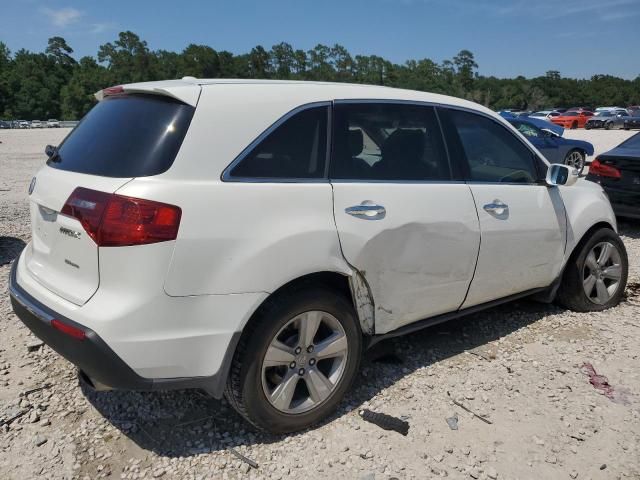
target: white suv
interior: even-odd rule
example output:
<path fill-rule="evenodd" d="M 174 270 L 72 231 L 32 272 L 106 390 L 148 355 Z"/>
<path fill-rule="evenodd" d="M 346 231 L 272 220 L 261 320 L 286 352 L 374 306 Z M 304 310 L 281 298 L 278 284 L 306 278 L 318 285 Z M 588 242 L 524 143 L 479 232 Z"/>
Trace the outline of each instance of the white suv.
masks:
<path fill-rule="evenodd" d="M 253 425 L 276 433 L 308 427 L 333 411 L 355 377 L 362 351 L 376 342 L 530 294 L 580 311 L 601 310 L 619 303 L 626 285 L 628 262 L 610 205 L 600 186 L 580 178 L 565 165 L 552 165 L 508 123 L 486 108 L 464 100 L 439 95 L 381 87 L 323 83 L 188 79 L 126 85 L 100 91 L 100 101 L 59 147 L 47 147 L 49 159 L 30 184 L 32 239 L 12 268 L 9 289 L 16 314 L 39 337 L 78 367 L 96 388 L 155 389 L 198 387 L 219 398 L 223 395 Z"/>

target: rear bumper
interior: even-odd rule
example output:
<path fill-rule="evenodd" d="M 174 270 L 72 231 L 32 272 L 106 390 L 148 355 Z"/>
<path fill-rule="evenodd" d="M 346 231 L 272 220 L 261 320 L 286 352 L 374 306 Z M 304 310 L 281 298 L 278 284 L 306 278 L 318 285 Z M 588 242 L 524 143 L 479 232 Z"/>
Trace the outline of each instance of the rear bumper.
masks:
<path fill-rule="evenodd" d="M 607 185 L 601 184 L 608 196 L 614 212 L 618 216 L 632 218 L 640 218 L 640 187 L 639 185 L 637 191 L 632 191 L 625 189 L 613 188 Z"/>
<path fill-rule="evenodd" d="M 39 338 L 62 356 L 75 365 L 93 380 L 111 388 L 127 390 L 161 390 L 195 388 L 201 388 L 218 399 L 222 396 L 231 362 L 241 332 L 235 332 L 229 341 L 221 363 L 216 373 L 208 376 L 169 378 L 146 378 L 139 375 L 119 356 L 111 348 L 95 331 L 64 316 L 45 305 L 31 295 L 17 283 L 17 271 L 19 260 L 15 260 L 12 266 L 9 281 L 9 290 L 11 302 L 15 313 L 26 326 Z M 79 340 L 61 332 L 51 326 L 52 319 L 56 319 L 81 330 L 85 333 L 85 339 Z"/>

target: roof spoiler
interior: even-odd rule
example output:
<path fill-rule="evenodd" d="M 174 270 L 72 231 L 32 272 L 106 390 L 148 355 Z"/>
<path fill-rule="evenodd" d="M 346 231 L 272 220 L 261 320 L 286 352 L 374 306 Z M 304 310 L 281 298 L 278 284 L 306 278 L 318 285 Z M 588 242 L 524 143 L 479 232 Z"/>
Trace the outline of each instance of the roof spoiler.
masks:
<path fill-rule="evenodd" d="M 136 84 L 122 85 L 109 87 L 99 91 L 94 94 L 95 98 L 100 101 L 109 96 L 131 93 L 137 93 L 152 94 L 171 97 L 184 103 L 194 107 L 197 105 L 201 90 L 201 88 L 198 84 L 175 85 L 164 87 L 155 87 L 151 84 L 146 84 L 140 83 Z"/>

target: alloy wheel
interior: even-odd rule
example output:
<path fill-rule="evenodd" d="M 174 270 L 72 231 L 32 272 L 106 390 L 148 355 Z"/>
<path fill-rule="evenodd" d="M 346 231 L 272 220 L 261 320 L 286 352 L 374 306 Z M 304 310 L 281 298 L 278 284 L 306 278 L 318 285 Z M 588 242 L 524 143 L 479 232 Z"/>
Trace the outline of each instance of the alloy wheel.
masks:
<path fill-rule="evenodd" d="M 589 300 L 596 304 L 602 305 L 608 302 L 616 293 L 619 287 L 622 276 L 621 256 L 616 246 L 609 242 L 600 242 L 594 246 L 586 257 L 583 268 L 583 288 L 586 295 Z"/>
<path fill-rule="evenodd" d="M 584 168 L 584 156 L 578 151 L 571 151 L 567 156 L 565 160 L 565 164 L 576 169 L 580 174 Z"/>
<path fill-rule="evenodd" d="M 348 341 L 344 328 L 335 316 L 323 311 L 308 311 L 289 320 L 272 339 L 262 362 L 262 388 L 267 399 L 272 406 L 283 413 L 292 414 L 304 413 L 317 407 L 328 399 L 338 386 L 346 368 L 348 356 Z"/>

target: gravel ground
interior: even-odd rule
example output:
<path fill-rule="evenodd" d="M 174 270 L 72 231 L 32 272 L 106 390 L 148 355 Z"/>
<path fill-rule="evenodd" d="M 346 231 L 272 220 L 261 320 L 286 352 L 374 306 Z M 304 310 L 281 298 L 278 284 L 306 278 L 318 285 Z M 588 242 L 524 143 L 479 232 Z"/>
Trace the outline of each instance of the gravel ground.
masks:
<path fill-rule="evenodd" d="M 196 391 L 147 393 L 113 392 L 94 393 L 79 385 L 74 367 L 46 347 L 40 346 L 13 314 L 6 294 L 9 265 L 30 238 L 26 191 L 30 178 L 44 160 L 42 152 L 45 143 L 57 143 L 67 132 L 62 130 L 0 132 L 0 358 L 0 423 L 24 411 L 24 416 L 0 428 L 0 479 L 55 478 L 327 478 L 386 479 L 394 478 L 513 479 L 640 479 L 640 224 L 621 223 L 620 227 L 632 267 L 626 300 L 618 307 L 602 313 L 579 314 L 529 301 L 516 302 L 383 344 L 364 359 L 361 373 L 339 412 L 321 426 L 293 436 L 271 436 L 253 432 L 225 401 L 215 401 Z M 405 418 L 411 424 L 408 436 L 382 430 L 360 419 L 357 412 L 362 407 Z M 583 364 L 587 362 L 608 379 L 613 390 L 608 396 L 592 386 Z M 621 140 L 625 132 L 574 132 L 567 134 L 590 138 L 602 152 L 603 138 Z M 232 456 L 231 447 L 257 462 L 256 469 Z M 492 422 L 485 423 L 452 400 Z M 446 421 L 457 418 L 457 430 L 452 430 Z"/>

